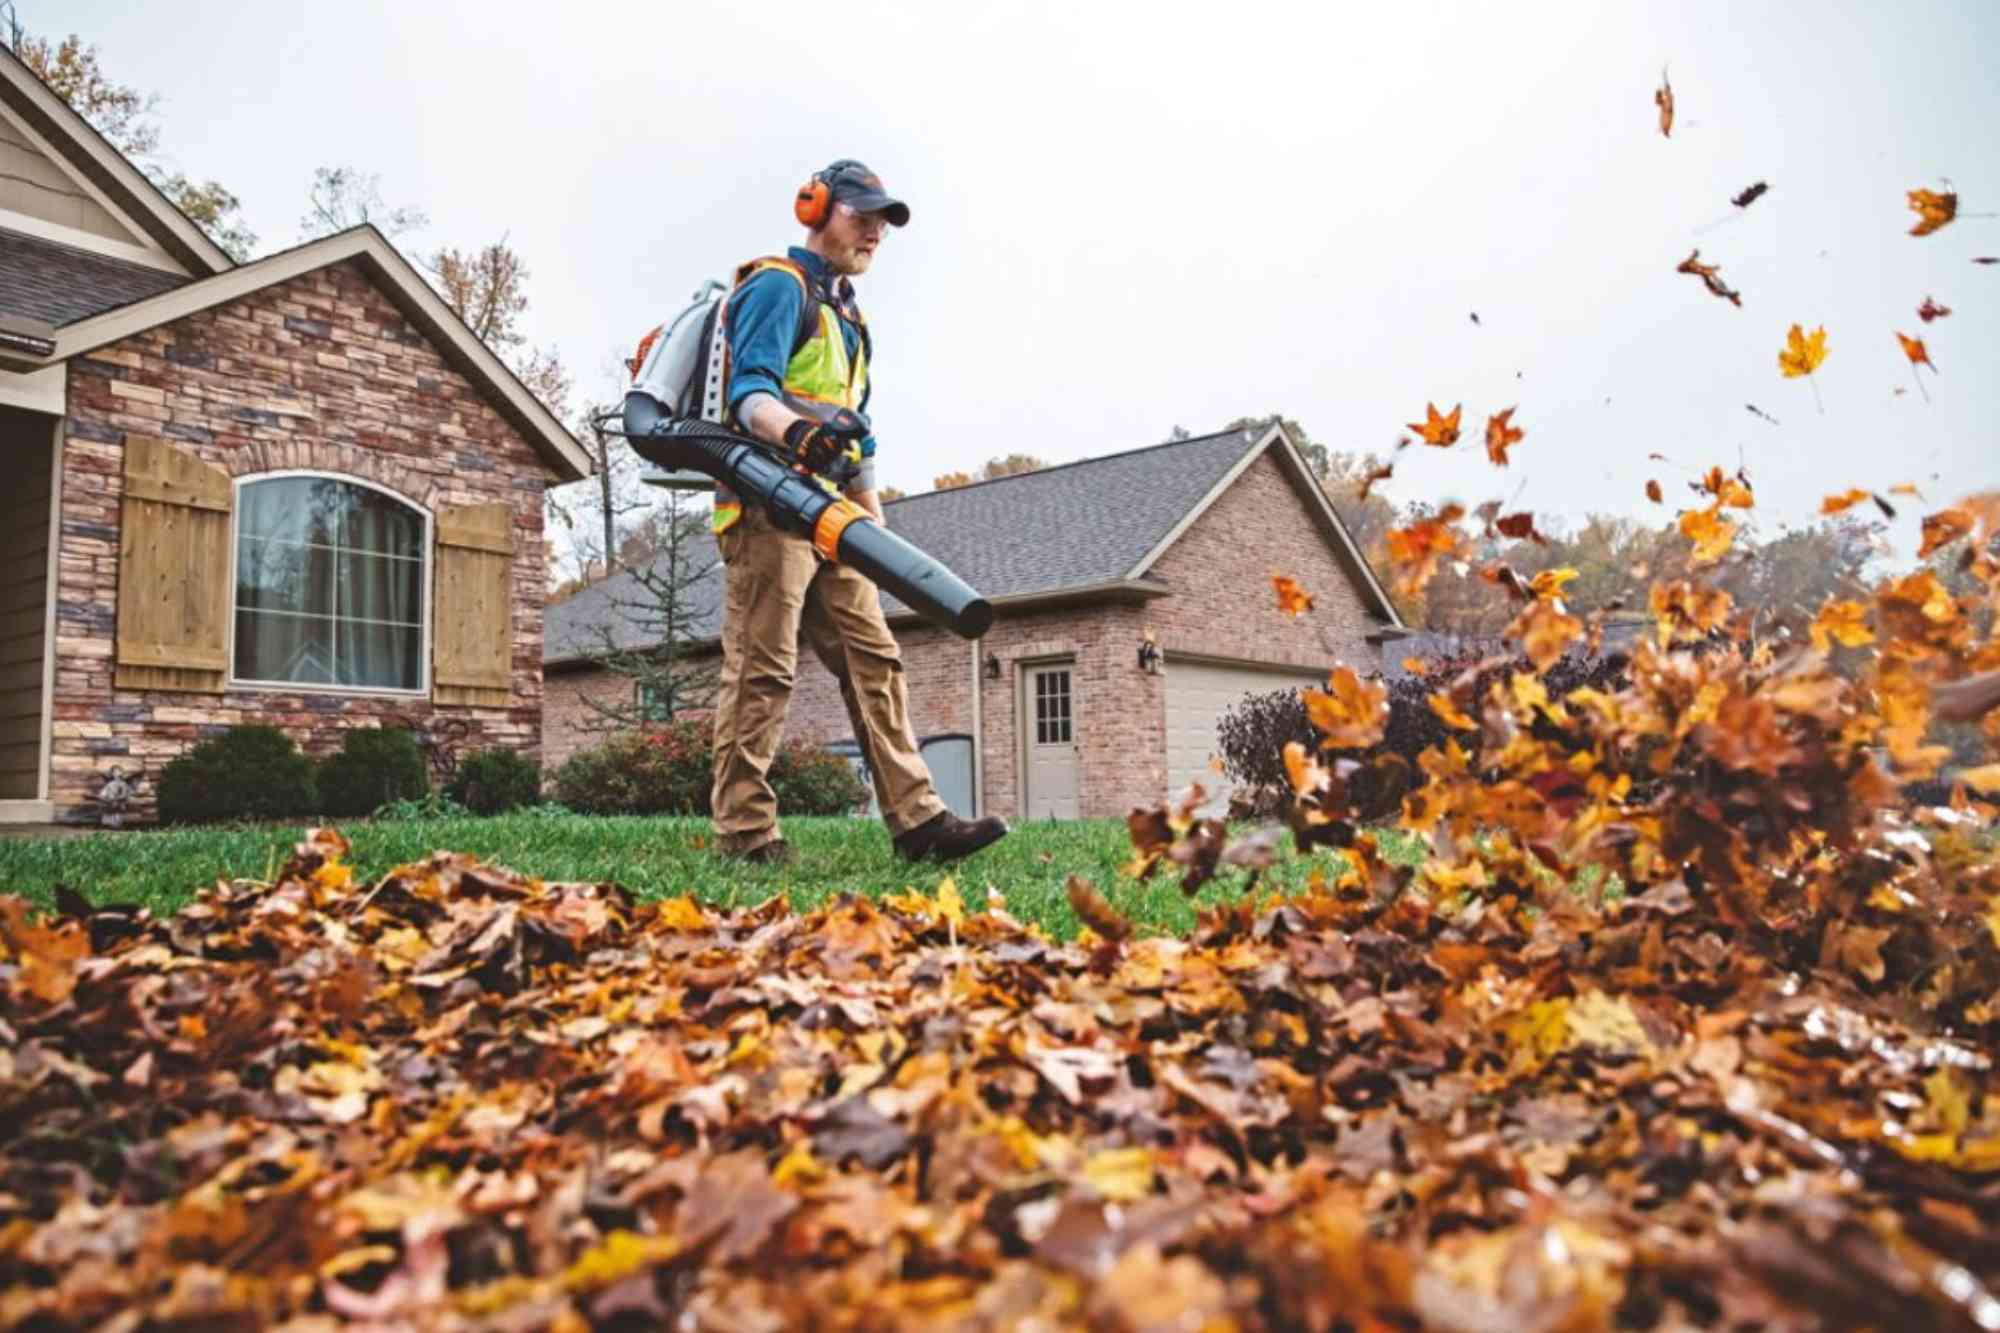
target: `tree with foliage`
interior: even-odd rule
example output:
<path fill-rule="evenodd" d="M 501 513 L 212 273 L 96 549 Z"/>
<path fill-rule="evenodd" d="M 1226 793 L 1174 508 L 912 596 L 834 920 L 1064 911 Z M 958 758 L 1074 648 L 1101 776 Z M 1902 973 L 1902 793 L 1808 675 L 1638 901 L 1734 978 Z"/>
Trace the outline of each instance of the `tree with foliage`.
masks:
<path fill-rule="evenodd" d="M 156 187 L 236 261 L 246 261 L 253 253 L 257 238 L 242 219 L 240 200 L 215 180 L 197 181 L 161 161 L 159 126 L 153 118 L 160 98 L 109 78 L 101 66 L 97 48 L 71 33 L 59 45 L 30 34 L 21 34 L 14 49 L 19 59 L 153 182 Z"/>
<path fill-rule="evenodd" d="M 556 349 L 531 346 L 520 325 L 530 305 L 526 286 L 531 272 L 503 238 L 471 252 L 443 246 L 422 261 L 440 294 L 479 339 L 504 360 L 523 383 L 557 417 L 566 415 L 572 380 Z"/>

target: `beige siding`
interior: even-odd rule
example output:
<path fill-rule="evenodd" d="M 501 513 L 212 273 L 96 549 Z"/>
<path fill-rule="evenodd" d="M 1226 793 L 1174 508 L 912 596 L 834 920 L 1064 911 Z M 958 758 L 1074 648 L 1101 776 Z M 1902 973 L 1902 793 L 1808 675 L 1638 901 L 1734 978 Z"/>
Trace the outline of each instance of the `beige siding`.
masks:
<path fill-rule="evenodd" d="M 146 238 L 133 233 L 92 197 L 68 170 L 42 153 L 21 126 L 5 115 L 0 115 L 0 208 L 129 244 L 146 244 Z"/>
<path fill-rule="evenodd" d="M 39 795 L 47 601 L 53 431 L 49 418 L 10 410 L 0 412 L 0 799 L 36 799 Z"/>

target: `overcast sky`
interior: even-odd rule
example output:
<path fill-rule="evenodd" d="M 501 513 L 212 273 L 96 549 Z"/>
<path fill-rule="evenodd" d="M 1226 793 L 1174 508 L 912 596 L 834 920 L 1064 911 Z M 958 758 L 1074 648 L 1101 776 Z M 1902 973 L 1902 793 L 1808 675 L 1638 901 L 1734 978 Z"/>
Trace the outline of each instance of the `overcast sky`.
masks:
<path fill-rule="evenodd" d="M 1937 501 L 2000 483 L 2000 264 L 1999 219 L 1966 217 L 1929 238 L 1910 238 L 1904 191 L 1950 179 L 1965 213 L 2000 212 L 2000 3 L 1323 4 L 720 2 L 130 4 L 128 0 L 15 0 L 30 31 L 83 34 L 115 77 L 160 92 L 164 143 L 177 167 L 235 190 L 265 250 L 293 243 L 314 167 L 345 164 L 381 173 L 387 202 L 422 205 L 433 221 L 406 246 L 473 245 L 504 234 L 532 267 L 532 330 L 601 390 L 609 361 L 710 277 L 797 239 L 788 201 L 803 176 L 839 155 L 865 159 L 914 209 L 860 288 L 878 344 L 875 408 L 885 484 L 923 490 L 934 475 L 1020 449 L 1060 462 L 1140 446 L 1251 413 L 1284 411 L 1336 449 L 1386 449 L 1430 401 L 1465 404 L 1465 441 L 1451 453 L 1412 448 L 1386 492 L 1399 499 L 1513 495 L 1541 513 L 1666 516 L 1642 498 L 1648 477 L 1675 486 L 1709 462 L 1749 465 L 1766 525 L 1807 515 L 1829 489 L 1917 481 Z M 1776 355 L 1792 321 L 1829 331 L 1819 390 L 1778 375 Z M 1491 468 L 1477 439 L 1486 414 L 1513 404 L 1527 433 L 1506 473 Z M 1695 244 L 1744 298 L 1739 310 L 1673 270 Z M 1940 373 L 1924 403 L 1892 334 L 1924 336 Z M 1652 96 L 1666 66 L 1680 107 L 1671 140 L 1660 137 Z M 1772 189 L 1739 218 L 1728 197 L 1761 178 Z M 1954 313 L 1925 327 L 1914 312 L 1927 294 Z"/>

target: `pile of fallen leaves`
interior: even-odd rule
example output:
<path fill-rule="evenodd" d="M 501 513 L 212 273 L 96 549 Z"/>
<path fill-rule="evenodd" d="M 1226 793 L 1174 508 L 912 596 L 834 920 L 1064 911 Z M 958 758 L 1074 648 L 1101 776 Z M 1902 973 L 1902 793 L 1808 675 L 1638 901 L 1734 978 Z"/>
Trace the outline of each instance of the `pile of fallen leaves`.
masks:
<path fill-rule="evenodd" d="M 1407 802 L 1438 854 L 1415 872 L 1390 867 L 1340 807 L 1341 774 L 1295 752 L 1300 837 L 1347 846 L 1351 869 L 1304 896 L 1212 910 L 1188 939 L 1138 938 L 1102 890 L 1071 882 L 1086 932 L 1061 944 L 1010 918 L 998 893 L 973 913 L 953 886 L 795 915 L 782 900 L 724 915 L 684 898 L 638 904 L 616 886 L 542 883 L 447 853 L 360 884 L 331 830 L 312 833 L 274 883 L 219 884 L 169 920 L 110 907 L 33 921 L 17 899 L 0 915 L 0 1325 L 39 1328 L 985 1328 L 1225 1329 L 1992 1328 L 2000 1324 L 1999 862 L 1953 810 L 1918 828 L 1885 807 L 1842 745 L 1870 731 L 1808 671 L 1648 650 L 1628 691 L 1594 700 L 1536 700 L 1525 676 L 1468 707 L 1490 728 L 1478 811 L 1450 753 Z M 1647 806 L 1585 763 L 1570 807 L 1502 772 L 1562 743 L 1518 724 L 1526 710 L 1610 717 L 1663 774 Z M 1269 839 L 1237 856 L 1191 801 L 1133 817 L 1138 870 L 1263 863 Z M 1610 851 L 1632 891 L 1601 903 L 1543 865 Z M 1340 681 L 1313 707 L 1343 744 L 1367 730 L 1368 686 Z"/>

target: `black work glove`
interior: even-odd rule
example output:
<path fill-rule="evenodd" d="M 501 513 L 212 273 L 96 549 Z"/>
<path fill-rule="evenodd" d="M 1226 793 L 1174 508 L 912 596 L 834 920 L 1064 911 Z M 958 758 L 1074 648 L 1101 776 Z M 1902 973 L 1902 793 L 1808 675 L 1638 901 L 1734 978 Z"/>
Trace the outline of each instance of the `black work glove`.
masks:
<path fill-rule="evenodd" d="M 808 471 L 818 474 L 828 473 L 842 458 L 858 457 L 861 442 L 871 432 L 868 423 L 856 413 L 842 408 L 831 420 L 824 422 L 803 418 L 789 425 L 784 434 L 785 445 L 794 462 Z"/>

